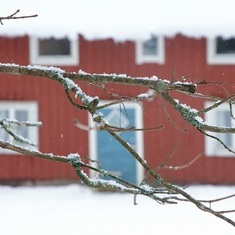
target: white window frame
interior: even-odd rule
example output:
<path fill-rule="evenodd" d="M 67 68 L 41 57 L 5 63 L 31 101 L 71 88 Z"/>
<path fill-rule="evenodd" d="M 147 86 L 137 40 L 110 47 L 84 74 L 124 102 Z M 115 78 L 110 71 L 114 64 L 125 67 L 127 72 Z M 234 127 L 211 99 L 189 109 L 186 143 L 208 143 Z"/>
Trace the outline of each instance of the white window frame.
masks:
<path fill-rule="evenodd" d="M 230 152 L 219 142 L 213 138 L 209 137 L 210 136 L 205 136 L 205 152 L 206 156 L 225 157 L 234 157 L 234 154 Z M 205 122 L 209 125 L 216 126 L 217 124 L 217 122 L 218 112 L 229 111 L 229 105 L 227 104 L 223 104 L 212 110 L 210 111 L 205 113 Z M 235 135 L 232 135 L 232 149 L 235 150 Z M 209 107 L 214 104 L 214 102 L 208 101 L 206 102 L 205 103 L 205 108 Z M 218 133 L 206 132 L 209 134 L 213 136 L 218 137 Z M 235 124 L 233 120 L 231 120 L 232 126 L 233 124 L 235 128 Z"/>
<path fill-rule="evenodd" d="M 143 42 L 144 44 L 145 40 L 139 40 L 135 42 L 135 56 L 136 64 L 140 65 L 142 64 L 149 63 L 153 63 L 164 64 L 165 62 L 165 45 L 163 36 L 157 36 L 157 54 L 155 55 L 144 55 L 143 52 Z"/>
<path fill-rule="evenodd" d="M 90 131 L 89 132 L 89 155 L 92 160 L 94 160 L 95 161 L 91 162 L 91 166 L 96 167 L 97 167 L 97 163 L 96 163 L 98 159 L 97 152 L 97 138 L 96 130 L 97 132 L 96 124 L 92 119 L 91 115 L 90 114 L 88 118 L 89 122 L 89 127 L 91 127 Z M 125 107 L 128 108 L 134 108 L 136 113 L 135 117 L 136 119 L 136 126 L 134 127 L 141 129 L 143 128 L 143 114 L 141 106 L 135 102 L 127 101 L 129 102 L 125 102 Z M 143 134 L 141 131 L 137 131 L 136 134 L 136 150 L 138 154 L 142 157 L 144 156 L 144 145 Z M 144 175 L 143 167 L 136 161 L 137 177 L 137 184 L 141 183 L 143 179 Z M 98 173 L 90 169 L 89 173 L 92 178 L 95 178 L 97 174 Z M 110 101 L 104 100 L 103 100 L 99 102 L 100 106 L 105 104 L 110 103 Z M 102 113 L 102 109 L 100 112 Z"/>
<path fill-rule="evenodd" d="M 28 113 L 28 120 L 24 120 L 27 121 L 38 122 L 38 103 L 34 101 L 0 101 L 0 110 L 8 110 L 9 112 L 9 119 L 15 119 L 15 111 L 20 110 L 26 110 Z M 39 143 L 38 131 L 38 127 L 27 127 L 28 129 L 28 140 L 38 145 Z M 0 154 L 19 154 L 17 153 L 6 149 L 0 148 Z M 27 147 L 32 149 L 36 149 L 36 147 L 29 145 L 25 147 Z M 13 137 L 9 139 L 11 140 L 9 141 L 13 141 Z M 17 143 L 17 145 L 20 145 L 20 143 Z"/>
<path fill-rule="evenodd" d="M 79 39 L 77 38 L 70 39 L 71 51 L 70 49 L 71 53 L 70 55 L 53 56 L 49 55 L 50 56 L 45 56 L 39 55 L 39 38 L 37 37 L 31 36 L 29 39 L 29 46 L 30 58 L 30 62 L 31 64 L 40 65 L 48 65 L 71 66 L 75 65 L 75 66 L 79 64 Z"/>
<path fill-rule="evenodd" d="M 223 53 L 225 54 L 217 54 L 216 51 L 216 37 L 212 38 L 208 38 L 207 41 L 207 63 L 213 65 L 213 64 L 216 65 L 234 65 L 235 63 L 235 53 L 229 54 Z"/>

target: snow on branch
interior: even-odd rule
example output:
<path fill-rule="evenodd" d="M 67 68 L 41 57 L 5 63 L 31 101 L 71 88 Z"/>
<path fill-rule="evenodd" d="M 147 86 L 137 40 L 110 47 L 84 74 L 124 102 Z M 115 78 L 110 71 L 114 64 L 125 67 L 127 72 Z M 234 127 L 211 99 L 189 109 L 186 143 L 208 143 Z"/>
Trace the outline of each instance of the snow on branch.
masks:
<path fill-rule="evenodd" d="M 67 163 L 72 166 L 79 177 L 82 183 L 90 187 L 102 190 L 109 191 L 127 192 L 136 195 L 142 195 L 147 196 L 156 201 L 160 203 L 165 203 L 174 204 L 177 202 L 173 198 L 164 196 L 165 192 L 160 189 L 160 190 L 151 187 L 144 183 L 142 186 L 137 186 L 121 179 L 114 175 L 109 172 L 105 171 L 101 169 L 95 168 L 84 162 L 80 158 L 79 154 L 70 154 L 67 156 L 63 156 L 55 155 L 51 153 L 43 153 L 37 150 L 33 150 L 11 143 L 6 141 L 0 140 L 0 147 L 8 149 L 22 154 L 49 160 Z M 93 179 L 88 176 L 83 170 L 83 168 L 88 168 L 93 170 L 97 172 L 102 176 L 108 176 L 116 180 L 105 180 L 101 178 L 97 178 Z M 159 194 L 163 194 L 163 197 L 157 196 Z M 121 183 L 116 182 L 120 181 Z"/>
<path fill-rule="evenodd" d="M 33 127 L 40 127 L 42 126 L 42 122 L 25 121 L 19 121 L 15 119 L 0 119 L 0 125 L 3 125 L 3 123 L 12 124 L 20 126 Z"/>
<path fill-rule="evenodd" d="M 108 74 L 94 74 L 86 73 L 82 71 L 77 72 L 71 72 L 69 73 L 62 70 L 54 67 L 38 66 L 22 66 L 15 64 L 6 64 L 0 63 L 0 73 L 12 74 L 19 75 L 25 75 L 32 76 L 43 77 L 51 79 L 55 79 L 59 73 L 61 77 L 65 77 L 71 80 L 75 80 L 82 81 L 90 83 L 99 83 L 103 84 L 108 83 L 125 84 L 129 85 L 140 86 L 154 89 L 160 93 L 166 90 L 174 90 L 178 91 L 194 93 L 196 89 L 196 85 L 192 83 L 186 82 L 172 82 L 165 80 L 160 79 L 155 76 L 149 77 L 131 77 L 126 75 Z"/>
<path fill-rule="evenodd" d="M 98 125 L 99 130 L 105 130 L 119 142 L 131 155 L 145 171 L 147 176 L 153 177 L 154 181 L 159 187 L 151 187 L 145 183 L 145 179 L 140 185 L 135 185 L 116 176 L 110 172 L 103 169 L 99 166 L 95 167 L 90 165 L 83 161 L 78 153 L 65 156 L 61 156 L 50 153 L 43 153 L 37 150 L 32 150 L 6 141 L 0 140 L 0 147 L 15 151 L 23 154 L 55 161 L 63 162 L 71 165 L 83 184 L 96 189 L 117 191 L 130 193 L 134 195 L 144 195 L 162 204 L 173 204 L 182 201 L 188 201 L 194 204 L 201 210 L 212 214 L 235 226 L 235 222 L 223 215 L 223 214 L 212 209 L 210 205 L 208 206 L 202 201 L 196 199 L 187 193 L 181 188 L 163 179 L 159 173 L 157 168 L 151 168 L 147 161 L 142 158 L 131 145 L 126 142 L 117 132 L 130 131 L 160 130 L 162 126 L 144 129 L 128 128 L 122 128 L 109 125 L 100 111 L 104 108 L 127 100 L 138 101 L 144 99 L 151 99 L 160 96 L 177 111 L 181 114 L 182 118 L 205 135 L 205 131 L 216 132 L 235 133 L 235 128 L 224 128 L 211 126 L 205 123 L 200 116 L 203 111 L 199 111 L 174 99 L 171 91 L 182 92 L 189 96 L 198 96 L 196 91 L 197 85 L 189 82 L 171 81 L 160 79 L 155 76 L 149 77 L 131 77 L 126 75 L 108 74 L 92 74 L 81 71 L 68 73 L 58 68 L 41 66 L 22 66 L 14 64 L 0 64 L 0 73 L 16 75 L 25 75 L 31 77 L 46 78 L 60 83 L 65 91 L 68 99 L 74 107 L 87 111 L 91 114 L 93 119 Z M 107 91 L 105 85 L 110 83 L 122 84 L 128 85 L 145 87 L 146 89 L 151 90 L 151 93 L 142 93 L 132 98 L 128 97 L 123 98 L 116 94 Z M 89 84 L 98 86 L 99 88 L 117 99 L 106 105 L 99 106 L 99 97 L 86 94 L 76 83 L 76 81 L 82 81 Z M 26 142 L 23 138 L 14 133 L 9 126 L 12 125 L 41 126 L 41 123 L 20 122 L 12 120 L 1 120 L 0 125 L 15 139 Z M 174 170 L 184 169 L 194 163 L 200 156 L 199 154 L 195 159 L 181 166 L 167 166 L 168 160 L 161 166 L 163 169 Z M 89 169 L 97 173 L 97 178 L 91 178 L 85 173 L 84 169 Z M 75 120 L 74 124 L 81 129 L 90 130 L 90 128 Z M 228 103 L 232 98 L 227 100 Z M 110 180 L 106 180 L 107 176 Z M 79 104 L 76 99 L 79 99 Z M 204 110 L 205 112 L 210 110 Z"/>
<path fill-rule="evenodd" d="M 0 127 L 2 127 L 9 135 L 13 137 L 14 141 L 18 141 L 17 142 L 29 145 L 36 147 L 37 147 L 37 144 L 27 139 L 20 135 L 16 132 L 16 126 L 34 127 L 41 127 L 43 123 L 39 122 L 24 121 L 20 121 L 13 119 L 0 119 Z"/>
<path fill-rule="evenodd" d="M 190 96 L 201 96 L 195 92 L 197 85 L 189 82 L 173 81 L 160 79 L 156 76 L 148 77 L 131 77 L 124 74 L 119 75 L 115 74 L 92 74 L 81 71 L 68 73 L 61 69 L 55 67 L 37 66 L 27 65 L 29 66 L 22 66 L 14 64 L 4 64 L 0 63 L 0 73 L 4 73 L 18 75 L 25 75 L 35 77 L 42 77 L 57 81 L 62 84 L 68 99 L 74 107 L 81 109 L 86 110 L 93 115 L 93 120 L 101 124 L 100 120 L 100 116 L 97 111 L 110 105 L 112 105 L 118 102 L 122 102 L 123 99 L 116 94 L 110 94 L 118 100 L 105 105 L 99 106 L 99 97 L 95 96 L 90 96 L 81 90 L 81 88 L 74 81 L 82 81 L 92 85 L 99 84 L 98 86 L 106 92 L 105 84 L 112 83 L 146 87 L 155 92 L 140 94 L 132 98 L 124 98 L 127 100 L 137 101 L 143 99 L 150 99 L 156 97 L 156 94 L 161 96 L 176 109 L 189 124 L 205 134 L 205 132 L 228 133 L 235 133 L 235 128 L 227 127 L 220 127 L 208 125 L 199 115 L 203 112 L 207 112 L 216 107 L 224 102 L 229 102 L 235 97 L 233 96 L 223 99 L 216 98 L 218 101 L 215 106 L 205 110 L 199 111 L 187 105 L 181 103 L 172 98 L 173 97 L 169 94 L 172 90 L 174 91 L 183 92 Z M 79 98 L 82 103 L 82 106 L 71 97 L 71 91 L 74 95 L 75 99 Z M 117 128 L 116 131 L 124 131 Z M 154 131 L 155 127 L 149 129 Z M 204 96 L 204 98 L 209 98 L 208 96 Z M 106 127 L 111 128 L 107 124 Z M 115 131 L 115 127 L 111 130 Z"/>
<path fill-rule="evenodd" d="M 86 73 L 82 71 L 68 73 L 63 70 L 54 67 L 38 66 L 34 66 L 30 65 L 26 66 L 22 66 L 15 64 L 4 64 L 0 63 L 0 73 L 19 75 L 25 75 L 35 77 L 42 77 L 57 81 L 63 84 L 66 94 L 70 102 L 75 106 L 79 108 L 88 110 L 91 114 L 95 113 L 99 102 L 99 98 L 97 96 L 91 97 L 83 92 L 73 81 L 82 81 L 90 83 L 98 83 L 102 84 L 111 83 L 123 84 L 136 86 L 140 86 L 150 88 L 156 90 L 156 92 L 160 94 L 165 91 L 174 90 L 184 92 L 194 93 L 196 89 L 196 85 L 192 83 L 186 82 L 172 82 L 165 80 L 160 79 L 155 76 L 149 77 L 139 77 L 135 78 L 124 75 L 108 74 L 92 74 Z M 74 102 L 70 95 L 68 91 L 73 91 L 75 98 L 80 98 L 84 106 L 78 104 Z M 144 98 L 143 95 L 137 98 Z"/>
<path fill-rule="evenodd" d="M 173 99 L 167 92 L 163 92 L 162 95 L 171 105 L 173 105 L 176 110 L 179 111 L 183 118 L 190 124 L 196 128 L 200 130 L 205 131 L 220 133 L 235 133 L 235 128 L 229 127 L 222 127 L 214 126 L 206 124 L 203 120 L 199 115 L 201 112 L 187 105 L 181 103 L 177 100 Z M 215 105 L 214 108 L 218 107 L 219 106 Z"/>

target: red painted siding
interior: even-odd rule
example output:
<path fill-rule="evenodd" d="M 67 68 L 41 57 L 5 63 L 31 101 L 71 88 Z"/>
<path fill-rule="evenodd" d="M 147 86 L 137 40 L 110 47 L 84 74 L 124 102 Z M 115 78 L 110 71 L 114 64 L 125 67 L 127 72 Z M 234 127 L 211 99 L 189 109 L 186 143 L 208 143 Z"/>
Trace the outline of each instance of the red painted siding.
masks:
<path fill-rule="evenodd" d="M 165 61 L 164 65 L 153 64 L 135 65 L 135 45 L 133 41 L 117 42 L 111 39 L 89 41 L 79 35 L 80 59 L 80 66 L 68 66 L 62 68 L 71 71 L 82 70 L 93 73 L 123 73 L 133 76 L 149 76 L 156 75 L 162 78 L 171 79 L 175 68 L 177 78 L 188 76 L 194 83 L 205 79 L 232 82 L 235 75 L 235 66 L 209 66 L 206 62 L 206 38 L 190 38 L 178 35 L 172 38 L 165 38 Z M 1 74 L 0 100 L 37 100 L 39 105 L 39 119 L 43 122 L 43 126 L 40 130 L 40 147 L 41 151 L 67 155 L 71 152 L 78 152 L 83 157 L 88 157 L 88 133 L 73 126 L 72 122 L 75 117 L 87 125 L 87 113 L 76 109 L 70 105 L 62 88 L 59 84 L 42 78 L 33 78 L 5 75 Z M 160 98 L 151 102 L 143 101 L 144 123 L 145 127 L 164 125 L 165 129 L 155 132 L 144 132 L 145 145 L 144 157 L 152 167 L 156 167 L 175 151 L 174 156 L 168 164 L 175 165 L 181 165 L 187 163 L 198 154 L 204 152 L 204 138 L 201 133 L 191 127 L 181 118 L 179 114 L 166 104 L 167 111 L 175 124 L 186 131 L 181 131 L 174 127 L 167 119 L 166 114 L 162 111 Z M 70 167 L 63 164 L 18 155 L 10 156 L 1 155 L 0 160 L 0 180 L 32 180 L 73 179 L 77 177 Z M 235 183 L 235 158 L 217 158 L 203 156 L 189 168 L 179 171 L 161 171 L 162 175 L 171 181 L 182 183 L 196 182 L 201 183 Z M 27 36 L 15 38 L 0 37 L 0 61 L 25 65 L 29 64 L 29 41 Z M 146 91 L 146 89 L 127 86 L 123 87 L 111 84 L 108 89 L 115 88 L 115 92 L 119 92 L 123 95 L 134 95 Z M 185 99 L 184 94 L 177 94 L 177 98 L 188 104 L 193 104 L 195 108 L 199 109 L 203 107 L 202 101 L 189 98 Z M 96 94 L 102 99 L 109 98 L 105 93 L 91 86 L 85 86 L 81 85 L 88 94 Z M 206 93 L 219 95 L 219 91 L 207 86 Z"/>

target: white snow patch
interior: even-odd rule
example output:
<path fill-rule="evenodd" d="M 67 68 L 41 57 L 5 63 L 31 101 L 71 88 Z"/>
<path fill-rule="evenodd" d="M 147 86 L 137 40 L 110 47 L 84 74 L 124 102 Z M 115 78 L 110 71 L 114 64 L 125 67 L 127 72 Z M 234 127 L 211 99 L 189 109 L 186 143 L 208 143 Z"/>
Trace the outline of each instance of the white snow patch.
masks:
<path fill-rule="evenodd" d="M 181 103 L 179 103 L 177 104 L 181 106 L 181 107 L 189 110 L 189 112 L 197 114 L 198 112 L 198 110 L 194 108 L 191 108 L 189 105 Z"/>
<path fill-rule="evenodd" d="M 32 70 L 35 69 L 47 71 L 50 71 L 56 73 L 64 73 L 65 71 L 57 67 L 52 66 L 48 66 L 34 65 L 28 65 L 25 67 Z M 18 65 L 14 64 L 16 65 L 14 66 L 20 66 Z"/>
<path fill-rule="evenodd" d="M 138 95 L 137 98 L 142 99 L 146 99 L 150 97 L 151 96 L 147 93 L 142 93 Z"/>
<path fill-rule="evenodd" d="M 174 234 L 189 235 L 208 234 L 219 235 L 223 234 L 230 235 L 234 235 L 234 227 L 208 213 L 202 212 L 195 206 L 189 203 L 181 203 L 178 205 L 161 205 L 148 198 L 141 196 L 137 196 L 137 207 L 133 203 L 133 195 L 118 193 L 97 192 L 79 185 L 72 185 L 68 186 L 56 186 L 18 187 L 0 186 L 0 214 L 1 220 L 0 233 L 10 235 L 20 234 L 27 235 L 40 235 L 44 234 L 69 235 L 79 234 L 88 235 L 108 235 L 133 234 L 138 235 L 154 233 L 168 235 Z M 235 186 L 191 186 L 186 190 L 196 197 L 200 199 L 219 197 L 235 193 Z M 234 209 L 235 202 L 235 198 L 224 201 L 218 208 Z M 230 214 L 229 217 L 235 220 L 235 214 Z"/>
<path fill-rule="evenodd" d="M 152 80 L 156 81 L 159 80 L 157 76 L 154 75 L 148 79 Z M 165 80 L 168 82 L 170 81 Z"/>
<path fill-rule="evenodd" d="M 66 77 L 65 76 L 64 80 L 66 84 L 66 87 L 70 90 L 74 88 L 78 89 L 79 90 L 75 92 L 77 93 L 78 92 L 77 96 L 78 95 L 83 92 L 80 90 L 82 89 L 78 88 L 78 85 L 76 84 L 70 79 Z"/>
<path fill-rule="evenodd" d="M 199 116 L 197 116 L 196 115 L 195 120 L 202 124 L 205 124 L 204 120 L 202 120 L 204 119 Z"/>
<path fill-rule="evenodd" d="M 155 191 L 153 190 L 155 189 L 150 186 L 146 184 L 142 185 L 141 184 L 141 188 L 147 191 L 151 192 Z"/>
<path fill-rule="evenodd" d="M 80 69 L 78 72 L 78 74 L 85 75 L 90 75 L 90 73 L 88 73 Z"/>
<path fill-rule="evenodd" d="M 76 160 L 80 160 L 80 155 L 76 153 L 75 154 L 73 153 L 72 155 L 72 153 L 68 155 L 67 158 L 72 161 Z"/>

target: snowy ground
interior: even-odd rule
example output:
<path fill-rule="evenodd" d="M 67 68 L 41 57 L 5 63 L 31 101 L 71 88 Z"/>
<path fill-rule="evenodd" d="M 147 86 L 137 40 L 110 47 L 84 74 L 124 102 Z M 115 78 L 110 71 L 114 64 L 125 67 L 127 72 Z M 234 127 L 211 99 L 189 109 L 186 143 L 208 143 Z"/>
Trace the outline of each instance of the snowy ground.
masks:
<path fill-rule="evenodd" d="M 95 192 L 87 188 L 76 185 L 71 185 L 67 186 L 7 187 L 9 186 L 0 186 L 0 234 L 5 235 L 65 235 L 80 234 L 85 235 L 90 234 L 101 235 L 112 234 L 162 234 L 166 235 L 171 234 L 191 235 L 206 234 L 220 235 L 223 234 L 230 235 L 235 234 L 235 228 L 210 214 L 204 213 L 188 203 L 183 203 L 179 205 L 160 205 L 147 198 L 139 197 L 137 206 L 133 206 L 133 197 L 130 195 L 115 193 Z M 187 190 L 199 198 L 213 198 L 235 193 L 235 187 L 196 186 L 192 186 Z M 235 198 L 223 204 L 223 209 L 235 208 Z M 235 214 L 229 216 L 235 220 Z"/>

